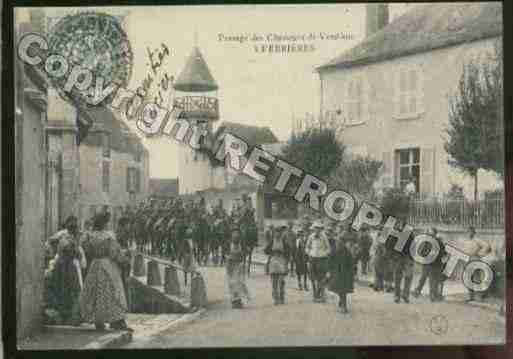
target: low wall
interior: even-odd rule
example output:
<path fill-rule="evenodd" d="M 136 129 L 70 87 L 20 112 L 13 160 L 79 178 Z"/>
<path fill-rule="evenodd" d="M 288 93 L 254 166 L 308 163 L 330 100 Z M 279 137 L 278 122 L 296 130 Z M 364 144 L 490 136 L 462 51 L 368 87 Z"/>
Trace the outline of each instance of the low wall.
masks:
<path fill-rule="evenodd" d="M 186 313 L 190 311 L 190 304 L 181 298 L 163 293 L 159 288 L 147 285 L 145 278 L 131 277 L 128 279 L 130 311 L 132 313 L 148 313 L 152 314 L 171 313 Z"/>

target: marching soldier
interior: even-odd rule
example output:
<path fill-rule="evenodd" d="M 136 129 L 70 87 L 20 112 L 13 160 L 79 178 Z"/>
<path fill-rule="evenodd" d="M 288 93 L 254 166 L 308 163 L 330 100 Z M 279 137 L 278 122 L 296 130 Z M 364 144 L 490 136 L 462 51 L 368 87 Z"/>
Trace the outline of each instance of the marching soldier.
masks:
<path fill-rule="evenodd" d="M 244 265 L 246 266 L 248 275 L 250 274 L 251 263 L 252 257 L 252 253 L 257 244 L 258 240 L 258 232 L 256 223 L 255 218 L 255 212 L 252 204 L 251 199 L 246 193 L 243 197 L 243 204 L 239 211 L 240 215 L 239 220 L 239 224 L 243 237 L 242 239 L 243 241 Z"/>

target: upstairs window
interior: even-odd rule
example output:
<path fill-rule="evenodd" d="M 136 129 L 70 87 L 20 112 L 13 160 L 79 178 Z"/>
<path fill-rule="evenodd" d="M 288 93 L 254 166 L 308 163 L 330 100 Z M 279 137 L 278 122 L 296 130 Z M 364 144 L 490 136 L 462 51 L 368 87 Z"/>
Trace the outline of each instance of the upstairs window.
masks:
<path fill-rule="evenodd" d="M 423 111 L 422 94 L 422 71 L 417 67 L 404 67 L 399 70 L 398 79 L 398 87 L 397 108 L 396 115 L 401 118 L 410 117 L 414 117 Z"/>
<path fill-rule="evenodd" d="M 347 89 L 345 105 L 345 109 L 346 125 L 352 125 L 359 124 L 364 122 L 363 103 L 363 96 L 362 83 L 361 79 L 353 79 L 348 82 Z"/>

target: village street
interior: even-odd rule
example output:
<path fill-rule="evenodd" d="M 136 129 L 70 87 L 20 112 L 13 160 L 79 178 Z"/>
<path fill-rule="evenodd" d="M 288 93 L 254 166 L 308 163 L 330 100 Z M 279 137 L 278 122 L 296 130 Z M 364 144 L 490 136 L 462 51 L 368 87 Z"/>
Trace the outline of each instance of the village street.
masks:
<path fill-rule="evenodd" d="M 252 297 L 252 302 L 242 310 L 232 309 L 226 295 L 224 278 L 225 272 L 222 267 L 206 267 L 201 270 L 206 280 L 209 302 L 206 313 L 199 319 L 176 330 L 172 328 L 150 338 L 139 339 L 134 332 L 133 341 L 124 348 L 183 348 L 216 347 L 301 346 L 346 345 L 385 345 L 397 343 L 408 345 L 420 344 L 497 343 L 505 339 L 505 320 L 492 310 L 470 306 L 462 302 L 430 303 L 426 297 L 412 298 L 410 304 L 394 304 L 392 294 L 377 293 L 364 284 L 357 285 L 350 301 L 350 314 L 336 313 L 336 299 L 332 295 L 326 304 L 316 304 L 312 302 L 311 292 L 298 291 L 295 278 L 287 277 L 286 305 L 276 306 L 272 304 L 270 278 L 264 274 L 262 266 L 257 266 L 247 281 Z"/>

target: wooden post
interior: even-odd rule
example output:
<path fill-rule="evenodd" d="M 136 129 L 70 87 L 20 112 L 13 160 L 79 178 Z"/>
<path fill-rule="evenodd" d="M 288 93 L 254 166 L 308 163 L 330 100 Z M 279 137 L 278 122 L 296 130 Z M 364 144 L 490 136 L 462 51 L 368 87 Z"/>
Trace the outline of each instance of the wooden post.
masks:
<path fill-rule="evenodd" d="M 201 308 L 206 306 L 207 302 L 207 296 L 205 284 L 204 280 L 202 276 L 193 274 L 193 278 L 191 278 L 191 298 L 190 303 L 192 308 Z"/>
<path fill-rule="evenodd" d="M 154 286 L 158 286 L 162 285 L 162 282 L 160 272 L 158 265 L 159 265 L 158 262 L 154 261 L 155 260 L 150 260 L 147 264 L 148 268 L 147 275 L 147 285 Z"/>
<path fill-rule="evenodd" d="M 165 269 L 164 287 L 164 291 L 166 294 L 175 295 L 177 296 L 180 295 L 180 285 L 177 273 L 176 268 L 172 266 L 167 266 Z"/>
<path fill-rule="evenodd" d="M 145 275 L 146 273 L 144 263 L 144 258 L 142 254 L 136 254 L 135 258 L 134 259 L 133 276 L 138 277 L 146 276 Z"/>

